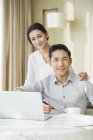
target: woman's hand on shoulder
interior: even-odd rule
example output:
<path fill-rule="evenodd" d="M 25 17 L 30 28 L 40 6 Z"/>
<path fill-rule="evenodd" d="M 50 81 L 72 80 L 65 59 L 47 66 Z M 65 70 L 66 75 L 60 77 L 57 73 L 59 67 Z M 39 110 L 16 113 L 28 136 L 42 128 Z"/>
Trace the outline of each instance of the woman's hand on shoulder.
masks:
<path fill-rule="evenodd" d="M 88 74 L 85 72 L 81 72 L 79 73 L 80 79 L 81 80 L 87 81 L 88 79 Z"/>

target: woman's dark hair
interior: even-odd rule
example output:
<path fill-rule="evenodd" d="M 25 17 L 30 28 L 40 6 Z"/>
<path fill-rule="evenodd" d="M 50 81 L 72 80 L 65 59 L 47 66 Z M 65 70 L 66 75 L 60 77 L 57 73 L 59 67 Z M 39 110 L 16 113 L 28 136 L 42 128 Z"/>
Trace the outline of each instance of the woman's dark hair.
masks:
<path fill-rule="evenodd" d="M 56 45 L 52 45 L 49 49 L 49 57 L 51 61 L 52 54 L 54 51 L 59 50 L 64 50 L 68 55 L 70 59 L 71 57 L 71 53 L 67 47 L 65 45 L 61 44 L 54 44 Z"/>
<path fill-rule="evenodd" d="M 35 24 L 30 25 L 27 31 L 27 37 L 30 43 L 32 44 L 31 40 L 29 36 L 30 33 L 34 30 L 39 30 L 44 33 L 46 33 L 47 32 L 45 28 L 42 24 L 38 23 L 33 23 Z M 48 36 L 47 41 L 49 38 Z"/>

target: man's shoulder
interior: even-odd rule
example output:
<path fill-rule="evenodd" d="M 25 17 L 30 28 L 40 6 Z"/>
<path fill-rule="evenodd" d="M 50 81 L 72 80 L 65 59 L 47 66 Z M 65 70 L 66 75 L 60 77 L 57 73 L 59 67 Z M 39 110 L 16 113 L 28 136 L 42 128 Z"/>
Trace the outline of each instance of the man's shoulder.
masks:
<path fill-rule="evenodd" d="M 80 76 L 78 74 L 72 73 L 70 71 L 69 75 L 70 79 L 74 82 L 79 82 L 80 80 Z"/>
<path fill-rule="evenodd" d="M 93 84 L 87 80 L 80 80 L 80 76 L 78 74 L 72 73 L 71 72 L 71 76 L 73 80 L 73 82 L 80 84 L 78 85 L 87 86 L 93 86 Z"/>
<path fill-rule="evenodd" d="M 87 85 L 87 81 L 81 80 L 80 81 L 80 76 L 78 74 L 72 73 L 70 74 L 70 78 L 74 85 L 76 85 L 82 87 L 86 85 Z"/>
<path fill-rule="evenodd" d="M 52 80 L 53 82 L 54 76 L 55 78 L 54 74 L 51 74 L 49 75 L 41 81 L 43 82 L 47 82 L 50 83 Z"/>

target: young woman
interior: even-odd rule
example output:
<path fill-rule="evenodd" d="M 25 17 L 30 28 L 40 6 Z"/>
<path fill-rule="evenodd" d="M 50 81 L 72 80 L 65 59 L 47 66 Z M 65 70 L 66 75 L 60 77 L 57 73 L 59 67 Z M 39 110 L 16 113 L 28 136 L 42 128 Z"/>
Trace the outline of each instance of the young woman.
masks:
<path fill-rule="evenodd" d="M 42 24 L 38 23 L 35 23 L 33 24 L 28 28 L 27 35 L 29 42 L 38 50 L 30 54 L 28 61 L 28 66 L 27 77 L 25 81 L 25 86 L 28 86 L 32 84 L 36 81 L 38 81 L 42 80 L 46 77 L 51 74 L 53 74 L 53 71 L 51 67 L 49 66 L 48 61 L 49 60 L 48 51 L 50 46 L 48 42 L 49 37 L 48 33 Z M 81 80 L 87 80 L 88 77 L 86 72 L 81 72 L 80 74 Z M 71 68 L 70 66 L 70 71 L 73 72 L 72 66 Z"/>

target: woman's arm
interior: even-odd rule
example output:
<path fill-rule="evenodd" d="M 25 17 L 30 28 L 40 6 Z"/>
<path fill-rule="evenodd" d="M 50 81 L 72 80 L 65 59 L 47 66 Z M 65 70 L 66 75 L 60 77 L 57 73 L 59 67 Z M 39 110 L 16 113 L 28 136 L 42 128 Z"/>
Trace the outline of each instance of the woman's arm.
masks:
<path fill-rule="evenodd" d="M 24 86 L 28 86 L 33 84 L 35 81 L 35 76 L 33 64 L 33 58 L 31 54 L 28 59 L 28 65 L 27 72 L 27 76 L 25 81 Z"/>

